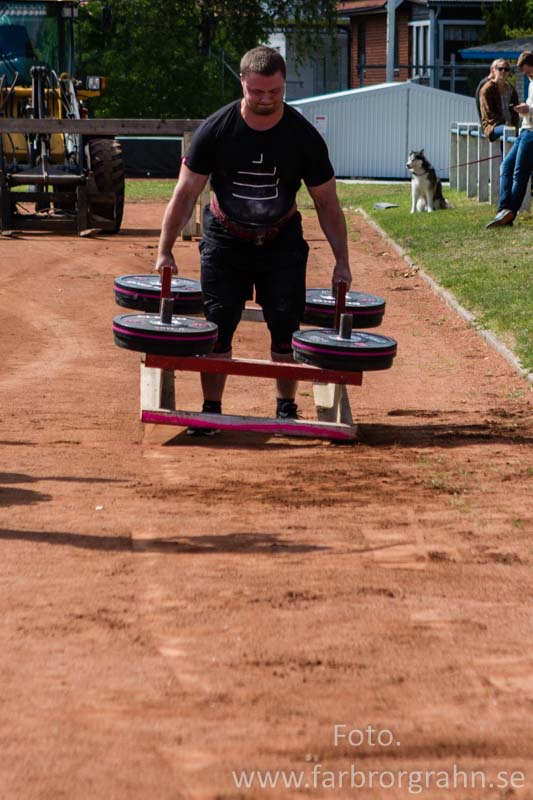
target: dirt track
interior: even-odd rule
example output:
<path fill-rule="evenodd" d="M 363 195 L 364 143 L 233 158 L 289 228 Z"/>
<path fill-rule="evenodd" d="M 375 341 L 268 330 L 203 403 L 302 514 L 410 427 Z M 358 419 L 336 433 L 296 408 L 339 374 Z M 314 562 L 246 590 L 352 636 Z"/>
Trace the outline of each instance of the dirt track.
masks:
<path fill-rule="evenodd" d="M 165 426 L 142 428 L 138 421 L 138 355 L 113 346 L 113 276 L 151 270 L 163 207 L 129 205 L 122 235 L 82 240 L 36 233 L 2 241 L 1 433 L 0 732 L 0 797 L 9 800 L 139 799 L 300 797 L 319 798 L 533 798 L 532 516 L 531 507 L 533 464 L 529 385 L 425 287 L 362 219 L 352 219 L 354 288 L 386 296 L 387 310 L 381 331 L 398 339 L 399 351 L 392 370 L 366 374 L 362 387 L 349 390 L 355 418 L 361 422 L 361 442 L 355 446 L 231 434 L 199 442 Z M 272 382 L 233 378 L 229 382 L 224 411 L 270 416 L 274 407 Z M 304 770 L 302 789 L 237 787 L 231 772 L 251 769 Z M 311 249 L 308 286 L 327 286 L 331 257 L 314 219 L 306 226 Z M 242 323 L 235 351 L 240 356 L 267 357 L 267 337 L 262 325 Z M 399 771 L 441 771 L 440 784 L 410 792 Z M 198 277 L 197 243 L 179 243 L 175 251 L 184 276 Z M 181 408 L 199 407 L 198 377 L 190 374 L 176 384 Z M 309 386 L 302 385 L 298 401 L 305 415 L 313 416 Z M 464 789 L 454 764 L 479 788 Z M 501 786 L 514 780 L 516 795 Z M 363 773 L 340 778 L 353 767 Z M 352 740 L 339 738 L 353 728 Z"/>

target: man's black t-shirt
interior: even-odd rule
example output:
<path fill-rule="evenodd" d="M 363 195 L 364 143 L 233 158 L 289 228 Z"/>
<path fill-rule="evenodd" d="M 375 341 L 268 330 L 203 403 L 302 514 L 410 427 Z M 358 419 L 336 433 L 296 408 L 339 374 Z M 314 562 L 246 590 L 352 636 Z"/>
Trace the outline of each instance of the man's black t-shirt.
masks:
<path fill-rule="evenodd" d="M 335 176 L 324 140 L 315 128 L 296 110 L 285 104 L 283 117 L 274 127 L 264 131 L 258 131 L 249 127 L 242 118 L 239 100 L 224 107 L 207 118 L 195 133 L 185 159 L 186 166 L 196 173 L 208 175 L 221 210 L 234 222 L 241 225 L 274 225 L 292 208 L 302 180 L 309 186 L 319 186 Z"/>

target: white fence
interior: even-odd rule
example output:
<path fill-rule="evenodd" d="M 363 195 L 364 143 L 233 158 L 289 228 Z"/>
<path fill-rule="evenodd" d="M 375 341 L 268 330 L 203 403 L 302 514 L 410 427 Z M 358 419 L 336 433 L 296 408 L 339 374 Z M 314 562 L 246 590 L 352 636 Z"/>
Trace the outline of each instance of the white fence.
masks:
<path fill-rule="evenodd" d="M 475 197 L 481 202 L 488 202 L 493 205 L 497 205 L 499 196 L 499 171 L 502 159 L 508 153 L 516 139 L 514 128 L 506 126 L 501 140 L 492 143 L 484 136 L 480 123 L 455 122 L 451 124 L 450 143 L 450 165 L 449 176 L 450 188 L 465 192 L 468 197 Z M 529 210 L 531 203 L 531 179 L 523 203 L 520 210 Z"/>

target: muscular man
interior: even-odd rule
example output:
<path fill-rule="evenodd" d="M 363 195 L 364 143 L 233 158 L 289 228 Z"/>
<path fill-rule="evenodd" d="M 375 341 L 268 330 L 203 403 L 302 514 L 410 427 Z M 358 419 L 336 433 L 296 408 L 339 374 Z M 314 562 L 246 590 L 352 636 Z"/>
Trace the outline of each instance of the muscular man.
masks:
<path fill-rule="evenodd" d="M 314 127 L 297 111 L 284 103 L 286 69 L 284 59 L 276 50 L 262 46 L 245 53 L 240 68 L 243 97 L 210 115 L 196 131 L 181 167 L 177 185 L 164 215 L 156 266 L 158 272 L 169 266 L 177 273 L 172 247 L 194 209 L 197 198 L 209 178 L 213 199 L 203 212 L 203 235 L 200 243 L 202 288 L 206 318 L 218 324 L 219 332 L 214 352 L 224 359 L 231 356 L 232 340 L 246 301 L 254 295 L 262 308 L 271 338 L 271 354 L 274 361 L 292 361 L 292 333 L 299 328 L 305 304 L 305 281 L 308 246 L 303 237 L 301 219 L 296 204 L 296 194 L 303 180 L 312 198 L 321 227 L 333 252 L 334 262 L 332 283 L 351 282 L 348 254 L 346 222 L 337 198 L 335 179 L 325 143 Z M 203 412 L 220 413 L 226 375 L 203 374 L 201 379 L 204 397 Z M 278 418 L 296 418 L 296 381 L 277 380 L 277 413 Z"/>

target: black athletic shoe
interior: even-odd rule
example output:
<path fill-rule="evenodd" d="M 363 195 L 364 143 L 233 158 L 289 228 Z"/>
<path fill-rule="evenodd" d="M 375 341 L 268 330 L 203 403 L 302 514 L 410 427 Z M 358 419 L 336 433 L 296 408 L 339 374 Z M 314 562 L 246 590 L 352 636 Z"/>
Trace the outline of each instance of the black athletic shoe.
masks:
<path fill-rule="evenodd" d="M 190 426 L 186 430 L 186 435 L 200 437 L 210 437 L 219 434 L 221 430 L 214 428 L 207 428 Z M 220 402 L 204 400 L 201 414 L 202 413 L 212 413 L 221 414 L 221 404 Z"/>
<path fill-rule="evenodd" d="M 186 436 L 205 437 L 211 437 L 216 435 L 220 433 L 220 429 L 210 428 L 204 428 L 188 427 L 186 430 Z"/>
<path fill-rule="evenodd" d="M 297 405 L 293 400 L 287 399 L 277 399 L 276 418 L 279 419 L 298 419 L 298 409 Z"/>

